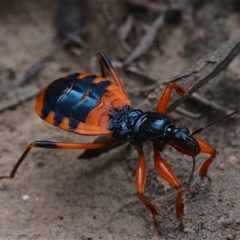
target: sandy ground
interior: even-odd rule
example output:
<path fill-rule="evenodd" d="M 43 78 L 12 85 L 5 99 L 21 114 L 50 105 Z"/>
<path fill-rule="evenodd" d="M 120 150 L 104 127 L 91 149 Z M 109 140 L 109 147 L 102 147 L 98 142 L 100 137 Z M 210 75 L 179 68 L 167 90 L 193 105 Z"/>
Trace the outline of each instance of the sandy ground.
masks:
<path fill-rule="evenodd" d="M 134 173 L 137 162 L 137 155 L 132 147 L 125 145 L 95 158 L 86 160 L 77 158 L 82 151 L 74 151 L 34 149 L 24 162 L 13 180 L 1 180 L 0 185 L 0 239 L 107 239 L 111 240 L 130 239 L 240 239 L 240 154 L 239 145 L 240 131 L 238 114 L 234 118 L 220 123 L 198 135 L 217 149 L 218 154 L 209 171 L 213 184 L 200 180 L 196 173 L 192 184 L 195 194 L 190 193 L 185 186 L 191 170 L 191 158 L 178 153 L 168 146 L 162 155 L 169 162 L 184 186 L 185 214 L 184 218 L 185 228 L 183 233 L 177 229 L 178 222 L 174 213 L 174 190 L 155 174 L 151 160 L 152 154 L 150 145 L 146 143 L 145 150 L 149 160 L 146 196 L 154 201 L 159 211 L 158 220 L 163 233 L 162 237 L 158 236 L 153 226 L 150 214 L 138 200 L 135 192 Z M 143 59 L 149 70 L 162 79 L 166 79 L 182 71 L 207 53 L 212 51 L 233 36 L 240 28 L 240 6 L 234 1 L 212 1 L 212 3 L 204 3 L 194 7 L 194 26 L 193 39 L 189 41 L 182 23 L 166 26 L 158 39 L 161 44 L 160 50 L 157 43 Z M 4 88 L 33 64 L 59 44 L 55 22 L 58 1 L 0 1 L 0 90 Z M 14 164 L 29 143 L 35 140 L 48 140 L 72 142 L 92 141 L 93 139 L 62 131 L 47 124 L 37 117 L 34 110 L 35 98 L 30 99 L 0 113 L 0 175 L 8 174 Z M 105 51 L 111 59 L 123 59 L 125 55 L 118 47 L 105 25 L 101 14 L 94 2 L 89 2 L 84 11 L 87 15 L 84 27 L 86 31 L 87 40 L 92 50 L 75 49 L 74 54 L 65 49 L 50 61 L 42 71 L 23 86 L 23 88 L 31 85 L 40 90 L 55 79 L 69 72 L 84 71 L 98 72 L 95 52 Z M 227 108 L 238 109 L 240 97 L 240 57 L 238 56 L 227 69 L 209 82 L 198 92 L 204 96 Z M 191 131 L 224 115 L 223 113 L 202 105 L 189 102 L 192 111 L 203 114 L 200 119 L 192 119 L 174 112 L 170 114 L 178 126 L 187 126 Z M 119 70 L 120 75 L 126 87 L 127 92 L 137 87 L 150 85 L 151 84 Z M 127 11 L 121 3 L 107 1 L 117 25 L 121 26 Z M 134 105 L 142 100 L 144 96 L 133 96 L 129 95 Z M 197 166 L 208 156 L 203 154 L 197 158 Z M 150 12 L 140 23 L 157 16 Z M 22 198 L 26 195 L 30 196 L 27 201 Z"/>

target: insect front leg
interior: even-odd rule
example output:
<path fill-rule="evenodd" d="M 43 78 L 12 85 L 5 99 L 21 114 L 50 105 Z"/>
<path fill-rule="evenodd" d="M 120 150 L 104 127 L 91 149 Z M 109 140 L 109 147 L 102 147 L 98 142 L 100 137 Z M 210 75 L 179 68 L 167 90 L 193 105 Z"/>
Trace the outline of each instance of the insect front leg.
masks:
<path fill-rule="evenodd" d="M 158 102 L 156 110 L 158 112 L 165 113 L 167 108 L 168 107 L 171 96 L 173 89 L 181 96 L 182 96 L 186 95 L 186 91 L 175 83 L 173 82 L 171 83 L 169 83 L 164 90 Z"/>
<path fill-rule="evenodd" d="M 216 154 L 216 150 L 207 143 L 200 139 L 195 136 L 194 137 L 198 142 L 202 153 L 205 153 L 210 154 L 210 157 L 206 160 L 203 163 L 199 168 L 199 174 L 202 180 L 203 179 L 204 179 L 206 176 L 211 183 L 211 179 L 207 174 L 208 168 L 215 158 Z"/>
<path fill-rule="evenodd" d="M 139 157 L 139 161 L 137 167 L 135 177 L 136 187 L 137 195 L 139 199 L 149 210 L 152 214 L 153 220 L 154 225 L 160 235 L 161 235 L 161 231 L 159 230 L 156 218 L 156 215 L 158 215 L 158 213 L 154 205 L 147 200 L 144 196 L 144 192 L 146 181 L 146 162 L 143 150 L 142 151 L 142 146 L 138 147 L 136 147 Z"/>
<path fill-rule="evenodd" d="M 165 180 L 172 186 L 177 190 L 177 194 L 175 203 L 176 215 L 180 221 L 180 225 L 179 226 L 182 231 L 183 227 L 183 223 L 184 205 L 182 199 L 182 186 L 180 182 L 167 162 L 161 157 L 158 149 L 154 148 L 154 162 L 155 168 L 159 175 Z"/>
<path fill-rule="evenodd" d="M 30 143 L 17 162 L 14 166 L 12 170 L 9 175 L 1 176 L 0 175 L 0 179 L 8 178 L 14 178 L 15 175 L 19 167 L 23 161 L 25 159 L 32 148 L 42 148 L 61 149 L 93 149 L 105 147 L 115 143 L 116 142 L 112 139 L 108 139 L 108 140 L 98 143 L 66 143 L 62 142 L 42 141 L 37 141 Z"/>

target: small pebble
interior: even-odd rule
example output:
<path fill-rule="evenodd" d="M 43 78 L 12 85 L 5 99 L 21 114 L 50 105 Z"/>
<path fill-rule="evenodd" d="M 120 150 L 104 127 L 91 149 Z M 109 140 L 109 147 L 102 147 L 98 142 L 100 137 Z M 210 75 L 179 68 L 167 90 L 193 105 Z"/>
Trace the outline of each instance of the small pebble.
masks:
<path fill-rule="evenodd" d="M 30 198 L 30 196 L 26 194 L 22 196 L 22 198 L 25 202 L 26 201 Z"/>

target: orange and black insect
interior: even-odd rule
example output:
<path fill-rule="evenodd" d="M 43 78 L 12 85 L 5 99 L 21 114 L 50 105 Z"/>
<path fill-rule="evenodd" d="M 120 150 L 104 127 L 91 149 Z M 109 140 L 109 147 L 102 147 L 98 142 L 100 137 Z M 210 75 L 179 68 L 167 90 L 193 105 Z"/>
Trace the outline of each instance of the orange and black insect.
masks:
<path fill-rule="evenodd" d="M 168 143 L 178 151 L 184 154 L 192 156 L 195 164 L 195 156 L 201 152 L 206 153 L 210 155 L 207 159 L 200 167 L 199 174 L 202 179 L 206 177 L 210 180 L 207 174 L 208 169 L 215 157 L 216 153 L 215 149 L 199 138 L 193 136 L 208 126 L 199 129 L 191 134 L 187 128 L 177 128 L 165 113 L 173 90 L 174 90 L 181 96 L 186 94 L 185 90 L 180 87 L 175 83 L 169 83 L 163 92 L 156 107 L 156 112 L 143 112 L 137 109 L 133 109 L 118 76 L 106 55 L 103 53 L 98 53 L 102 76 L 98 76 L 88 73 L 80 73 L 72 74 L 56 80 L 44 89 L 41 92 L 37 99 L 35 108 L 38 115 L 47 122 L 64 130 L 83 135 L 109 135 L 108 139 L 102 142 L 96 143 L 73 143 L 42 141 L 37 141 L 30 143 L 8 176 L 1 176 L 0 179 L 7 178 L 14 178 L 16 171 L 31 149 L 35 147 L 40 148 L 81 149 L 93 149 L 100 148 L 115 144 L 120 141 L 129 141 L 137 150 L 139 157 L 139 161 L 136 170 L 135 178 L 137 195 L 140 201 L 149 209 L 152 214 L 155 227 L 157 228 L 156 216 L 158 213 L 154 205 L 145 198 L 144 193 L 146 178 L 146 166 L 144 153 L 142 147 L 143 142 L 147 140 L 151 141 L 153 145 L 154 155 L 154 164 L 158 174 L 177 190 L 175 206 L 177 216 L 180 221 L 180 226 L 183 227 L 183 221 L 184 205 L 182 199 L 182 185 L 169 165 L 159 154 Z M 107 80 L 105 76 L 104 67 L 106 67 L 114 82 Z"/>

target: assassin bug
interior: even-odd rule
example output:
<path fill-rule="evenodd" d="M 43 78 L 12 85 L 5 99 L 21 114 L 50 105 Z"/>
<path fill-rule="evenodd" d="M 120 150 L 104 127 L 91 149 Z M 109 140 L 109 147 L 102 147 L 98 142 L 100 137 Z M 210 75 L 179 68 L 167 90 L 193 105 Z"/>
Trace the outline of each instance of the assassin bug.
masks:
<path fill-rule="evenodd" d="M 185 90 L 173 82 L 167 85 L 160 98 L 156 108 L 156 112 L 143 112 L 140 110 L 131 108 L 130 101 L 126 95 L 121 81 L 107 57 L 103 52 L 98 54 L 101 71 L 101 76 L 96 76 L 89 73 L 80 73 L 72 74 L 56 80 L 44 89 L 42 91 L 37 99 L 35 108 L 38 115 L 47 122 L 64 130 L 83 135 L 109 135 L 108 139 L 102 142 L 96 143 L 73 143 L 42 141 L 37 141 L 30 143 L 11 171 L 10 175 L 0 177 L 0 179 L 9 178 L 14 178 L 18 168 L 32 148 L 84 149 L 93 149 L 105 147 L 123 141 L 129 141 L 137 150 L 139 157 L 139 161 L 136 169 L 135 178 L 137 195 L 139 199 L 149 210 L 152 214 L 154 224 L 160 234 L 156 219 L 157 211 L 154 205 L 145 198 L 144 193 L 146 178 L 146 166 L 144 153 L 142 147 L 143 142 L 147 140 L 153 142 L 154 158 L 154 164 L 158 174 L 177 190 L 176 195 L 175 207 L 177 216 L 180 221 L 180 227 L 183 227 L 183 221 L 184 205 L 182 199 L 182 185 L 169 165 L 161 156 L 160 153 L 166 144 L 170 144 L 178 151 L 184 154 L 192 156 L 195 164 L 195 156 L 200 153 L 206 153 L 210 155 L 207 159 L 200 167 L 199 174 L 202 179 L 206 177 L 211 181 L 207 173 L 209 167 L 216 155 L 215 149 L 199 138 L 193 135 L 201 131 L 210 125 L 201 128 L 191 134 L 187 128 L 177 128 L 165 113 L 173 90 L 174 90 L 181 96 L 186 94 Z M 106 67 L 114 82 L 109 81 L 105 77 L 104 67 Z M 228 117 L 236 113 L 235 112 L 227 116 Z"/>

